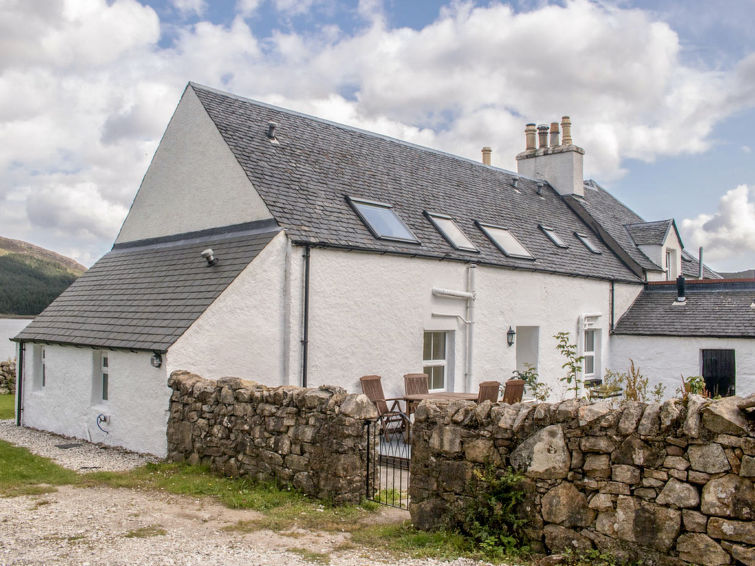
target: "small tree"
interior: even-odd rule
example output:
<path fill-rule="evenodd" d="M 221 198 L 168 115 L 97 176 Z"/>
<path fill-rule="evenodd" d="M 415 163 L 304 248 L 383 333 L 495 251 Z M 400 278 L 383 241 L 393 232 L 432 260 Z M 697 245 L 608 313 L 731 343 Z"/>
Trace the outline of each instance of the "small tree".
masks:
<path fill-rule="evenodd" d="M 568 391 L 574 391 L 575 398 L 579 398 L 581 385 L 582 381 L 580 376 L 582 372 L 582 364 L 585 356 L 577 356 L 577 345 L 570 342 L 570 333 L 562 331 L 553 336 L 557 341 L 556 348 L 566 360 L 564 364 L 562 364 L 562 368 L 567 370 L 567 374 L 559 380 L 566 383 Z"/>

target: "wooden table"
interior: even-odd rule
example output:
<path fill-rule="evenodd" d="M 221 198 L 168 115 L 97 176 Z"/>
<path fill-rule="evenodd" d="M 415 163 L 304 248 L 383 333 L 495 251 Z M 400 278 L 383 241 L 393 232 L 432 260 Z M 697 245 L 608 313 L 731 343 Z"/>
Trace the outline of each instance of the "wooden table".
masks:
<path fill-rule="evenodd" d="M 427 399 L 436 400 L 463 400 L 476 401 L 478 397 L 478 393 L 450 392 L 434 392 L 436 393 L 416 394 L 408 394 L 403 396 L 403 400 L 406 402 L 407 414 L 412 414 L 414 411 L 414 407 L 422 401 Z"/>

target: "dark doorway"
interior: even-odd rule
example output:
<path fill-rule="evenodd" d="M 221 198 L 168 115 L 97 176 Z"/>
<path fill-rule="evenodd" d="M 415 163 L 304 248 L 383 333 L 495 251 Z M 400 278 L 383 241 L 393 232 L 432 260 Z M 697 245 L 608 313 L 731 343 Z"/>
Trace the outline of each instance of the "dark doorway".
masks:
<path fill-rule="evenodd" d="M 734 395 L 735 389 L 735 351 L 726 349 L 702 349 L 702 374 L 705 381 L 707 391 L 713 396 L 727 396 Z"/>

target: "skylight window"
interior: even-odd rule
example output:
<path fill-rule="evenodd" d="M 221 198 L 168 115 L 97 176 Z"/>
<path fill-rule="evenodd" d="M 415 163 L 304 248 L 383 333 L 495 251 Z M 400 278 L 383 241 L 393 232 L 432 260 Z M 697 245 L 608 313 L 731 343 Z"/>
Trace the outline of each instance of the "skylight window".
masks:
<path fill-rule="evenodd" d="M 499 250 L 509 257 L 525 259 L 535 259 L 530 253 L 518 240 L 509 229 L 498 226 L 484 224 L 476 222 L 478 226 L 485 234 L 496 246 Z"/>
<path fill-rule="evenodd" d="M 452 246 L 456 249 L 465 251 L 478 252 L 477 248 L 469 240 L 450 216 L 436 213 L 432 213 L 425 211 L 426 216 L 428 217 L 435 227 L 448 242 Z"/>
<path fill-rule="evenodd" d="M 568 248 L 568 246 L 560 237 L 553 228 L 543 225 L 539 225 L 540 228 L 551 241 L 557 246 L 561 248 Z"/>
<path fill-rule="evenodd" d="M 347 197 L 348 201 L 375 238 L 393 240 L 411 243 L 420 243 L 415 236 L 393 210 L 392 205 L 382 203 L 351 198 Z"/>
<path fill-rule="evenodd" d="M 583 234 L 575 232 L 575 236 L 579 239 L 586 248 L 595 254 L 600 254 L 602 253 L 589 238 L 589 237 Z"/>

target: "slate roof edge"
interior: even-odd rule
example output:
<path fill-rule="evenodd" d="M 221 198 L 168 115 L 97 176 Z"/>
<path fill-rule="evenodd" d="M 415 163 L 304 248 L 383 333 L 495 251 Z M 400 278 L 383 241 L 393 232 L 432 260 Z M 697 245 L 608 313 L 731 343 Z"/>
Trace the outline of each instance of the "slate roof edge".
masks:
<path fill-rule="evenodd" d="M 480 260 L 479 258 L 473 258 L 465 259 L 457 257 L 443 256 L 413 251 L 403 252 L 399 251 L 343 245 L 321 242 L 292 239 L 291 244 L 297 246 L 305 246 L 313 248 L 324 248 L 365 253 L 406 257 L 414 257 L 431 260 L 456 262 L 461 263 L 469 263 L 481 266 L 520 271 L 527 271 L 568 277 L 581 278 L 605 281 L 611 281 L 641 285 L 644 283 L 641 279 L 631 280 L 633 279 L 604 277 L 600 276 L 579 274 L 546 269 L 532 266 L 532 260 L 522 260 L 529 262 L 525 265 L 520 266 L 510 265 L 504 265 Z"/>
<path fill-rule="evenodd" d="M 359 133 L 393 142 L 416 149 L 429 152 L 490 169 L 500 171 L 518 177 L 534 181 L 545 182 L 541 180 L 527 177 L 510 170 L 490 165 L 485 165 L 480 161 L 454 154 L 441 150 L 417 144 L 372 131 L 329 120 L 301 112 L 277 106 L 272 104 L 241 96 L 191 81 L 187 84 L 193 88 L 198 88 L 213 93 L 217 95 L 260 106 L 265 108 L 315 121 L 345 130 Z"/>
<path fill-rule="evenodd" d="M 644 270 L 628 253 L 603 227 L 575 197 L 571 195 L 564 195 L 563 200 L 572 211 L 600 237 L 609 249 L 618 257 L 621 262 L 641 280 L 644 280 Z"/>
<path fill-rule="evenodd" d="M 274 231 L 281 231 L 280 227 L 274 218 L 260 220 L 202 230 L 132 241 L 113 245 L 111 251 L 122 251 L 137 248 L 160 247 L 167 244 L 172 245 L 182 245 L 218 236 L 232 237 L 259 234 Z"/>
<path fill-rule="evenodd" d="M 166 354 L 169 348 L 151 348 L 116 346 L 106 346 L 101 344 L 74 342 L 68 342 L 60 340 L 25 338 L 12 337 L 8 340 L 19 343 L 30 343 L 65 346 L 81 348 L 86 348 L 135 352 L 151 352 L 155 353 Z"/>
<path fill-rule="evenodd" d="M 614 335 L 633 336 L 661 336 L 687 338 L 687 337 L 704 338 L 735 339 L 750 339 L 755 338 L 755 333 L 747 334 L 718 334 L 694 332 L 676 332 L 670 331 L 666 332 L 654 331 L 639 331 L 615 330 L 611 333 Z"/>

